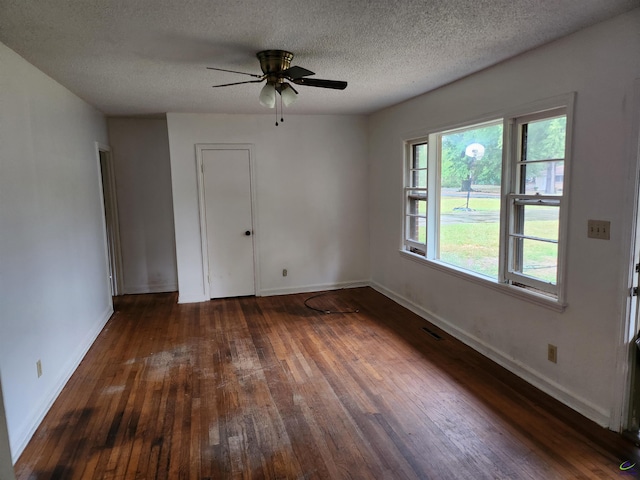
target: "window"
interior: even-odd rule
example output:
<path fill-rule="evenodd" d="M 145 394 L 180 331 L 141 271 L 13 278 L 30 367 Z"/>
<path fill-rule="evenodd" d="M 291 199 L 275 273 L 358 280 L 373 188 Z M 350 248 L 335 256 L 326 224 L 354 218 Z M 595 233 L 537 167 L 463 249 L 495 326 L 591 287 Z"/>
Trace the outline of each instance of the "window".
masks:
<path fill-rule="evenodd" d="M 553 111 L 519 118 L 514 121 L 514 143 L 518 148 L 513 160 L 515 169 L 513 186 L 507 198 L 508 204 L 508 264 L 505 278 L 515 284 L 522 284 L 557 296 L 558 278 L 559 236 L 560 214 L 564 201 L 564 181 L 567 117 L 564 108 Z"/>
<path fill-rule="evenodd" d="M 509 117 L 453 129 L 438 131 L 406 143 L 404 240 L 403 250 L 446 268 L 489 280 L 497 284 L 507 284 L 561 301 L 561 279 L 564 235 L 561 227 L 565 214 L 565 171 L 568 166 L 567 133 L 570 129 L 566 107 L 557 107 L 530 114 Z"/>
<path fill-rule="evenodd" d="M 427 207 L 427 167 L 428 145 L 426 142 L 411 145 L 410 164 L 408 170 L 408 181 L 405 188 L 406 202 L 406 216 L 405 225 L 406 231 L 405 235 L 407 248 L 412 252 L 424 255 L 426 251 L 426 231 L 427 225 L 426 221 Z"/>
<path fill-rule="evenodd" d="M 439 227 L 437 236 L 438 246 L 436 258 L 445 263 L 482 275 L 488 276 L 497 280 L 499 271 L 499 255 L 503 128 L 502 121 L 447 132 L 436 136 L 440 153 L 440 182 L 438 218 Z"/>

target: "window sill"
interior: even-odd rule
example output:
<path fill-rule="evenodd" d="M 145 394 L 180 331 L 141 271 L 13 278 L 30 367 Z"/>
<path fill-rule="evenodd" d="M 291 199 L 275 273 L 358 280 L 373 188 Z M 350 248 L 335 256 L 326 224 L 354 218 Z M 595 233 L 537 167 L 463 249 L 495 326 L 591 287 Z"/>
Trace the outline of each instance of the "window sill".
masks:
<path fill-rule="evenodd" d="M 549 309 L 559 312 L 563 312 L 567 305 L 554 298 L 518 287 L 512 285 L 499 283 L 492 279 L 473 274 L 465 270 L 460 269 L 448 264 L 434 260 L 427 259 L 421 255 L 416 254 L 403 250 L 399 250 L 400 256 L 415 262 L 422 264 L 434 269 L 494 290 Z"/>

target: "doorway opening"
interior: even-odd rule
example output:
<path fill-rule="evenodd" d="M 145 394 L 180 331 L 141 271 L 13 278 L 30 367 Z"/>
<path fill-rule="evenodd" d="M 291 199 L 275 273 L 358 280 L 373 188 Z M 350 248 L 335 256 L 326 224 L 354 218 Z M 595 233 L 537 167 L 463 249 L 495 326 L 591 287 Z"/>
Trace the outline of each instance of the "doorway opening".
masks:
<path fill-rule="evenodd" d="M 632 122 L 632 131 L 634 135 L 630 150 L 635 159 L 635 187 L 633 224 L 630 230 L 632 248 L 629 269 L 629 292 L 626 321 L 622 327 L 621 345 L 618 364 L 622 367 L 618 369 L 619 377 L 625 380 L 622 388 L 616 390 L 619 396 L 620 422 L 616 425 L 612 425 L 613 430 L 621 431 L 624 435 L 640 446 L 640 293 L 640 156 L 640 77 L 634 81 L 634 93 L 633 97 L 634 115 Z"/>
<path fill-rule="evenodd" d="M 115 172 L 110 147 L 96 143 L 100 172 L 100 180 L 101 187 L 105 221 L 105 232 L 107 248 L 107 257 L 111 295 L 117 296 L 122 294 L 122 264 L 118 214 L 116 192 Z"/>

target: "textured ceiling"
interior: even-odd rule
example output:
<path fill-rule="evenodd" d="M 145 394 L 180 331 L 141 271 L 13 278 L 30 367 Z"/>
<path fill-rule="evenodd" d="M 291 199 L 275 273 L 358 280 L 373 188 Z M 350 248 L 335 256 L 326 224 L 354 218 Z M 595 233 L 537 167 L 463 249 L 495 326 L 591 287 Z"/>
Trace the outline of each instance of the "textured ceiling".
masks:
<path fill-rule="evenodd" d="M 206 66 L 261 73 L 255 53 L 265 49 L 286 49 L 296 54 L 292 64 L 311 69 L 319 78 L 349 81 L 348 89 L 340 91 L 300 86 L 298 102 L 286 110 L 290 113 L 369 113 L 415 96 L 590 25 L 640 6 L 637 0 L 212 0 L 0 0 L 0 41 L 107 115 L 145 115 L 169 112 L 268 113 L 257 101 L 260 85 L 248 84 L 212 90 L 211 85 L 251 79 L 240 75 L 208 70 Z"/>

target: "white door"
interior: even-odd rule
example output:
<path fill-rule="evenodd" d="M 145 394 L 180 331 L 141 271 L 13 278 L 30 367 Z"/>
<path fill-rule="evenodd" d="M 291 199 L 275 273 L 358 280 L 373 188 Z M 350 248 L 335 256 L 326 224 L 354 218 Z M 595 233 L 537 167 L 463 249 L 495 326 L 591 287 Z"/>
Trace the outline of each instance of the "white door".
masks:
<path fill-rule="evenodd" d="M 249 149 L 202 149 L 202 156 L 208 267 L 209 290 L 211 298 L 243 296 L 255 294 L 254 255 L 252 217 L 250 155 Z"/>

